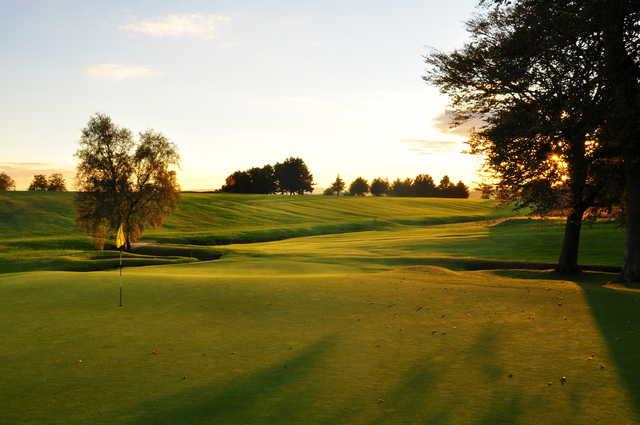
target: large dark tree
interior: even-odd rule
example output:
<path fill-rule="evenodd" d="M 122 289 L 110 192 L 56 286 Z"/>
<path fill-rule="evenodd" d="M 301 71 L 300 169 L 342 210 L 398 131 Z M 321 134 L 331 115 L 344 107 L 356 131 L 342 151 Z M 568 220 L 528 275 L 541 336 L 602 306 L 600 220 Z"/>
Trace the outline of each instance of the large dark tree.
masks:
<path fill-rule="evenodd" d="M 291 195 L 295 194 L 302 195 L 306 192 L 312 192 L 314 183 L 312 174 L 309 171 L 303 160 L 299 158 L 290 157 L 281 163 L 277 163 L 274 168 L 278 184 L 279 190 L 282 193 L 287 193 Z"/>
<path fill-rule="evenodd" d="M 533 45 L 538 43 L 546 49 L 553 50 L 593 43 L 592 52 L 602 53 L 602 59 L 591 68 L 604 82 L 607 109 L 601 114 L 603 122 L 598 140 L 622 159 L 625 185 L 624 205 L 626 226 L 625 263 L 622 276 L 628 283 L 640 281 L 640 183 L 640 96 L 640 3 L 636 0 L 584 0 L 580 1 L 534 0 L 488 0 L 483 3 L 496 5 L 497 9 L 514 10 L 522 20 L 527 20 L 526 29 L 536 37 L 530 41 Z"/>
<path fill-rule="evenodd" d="M 140 133 L 138 143 L 134 142 L 130 131 L 114 124 L 109 116 L 101 114 L 95 114 L 82 131 L 79 150 L 75 153 L 79 160 L 77 171 L 77 181 L 78 193 L 76 199 L 77 220 L 82 228 L 102 245 L 105 239 L 122 225 L 125 233 L 127 250 L 140 237 L 146 227 L 156 227 L 160 225 L 167 214 L 174 210 L 179 196 L 179 188 L 176 181 L 176 175 L 172 168 L 178 165 L 179 158 L 175 145 L 162 135 L 152 130 Z"/>
<path fill-rule="evenodd" d="M 616 169 L 614 155 L 597 141 L 598 131 L 601 127 L 603 112 L 606 107 L 605 86 L 601 70 L 603 59 L 599 37 L 585 37 L 579 40 L 568 37 L 561 31 L 546 31 L 547 37 L 542 37 L 538 27 L 548 25 L 546 14 L 526 13 L 525 0 L 513 6 L 489 8 L 468 24 L 472 40 L 461 49 L 450 53 L 434 53 L 426 61 L 431 67 L 426 79 L 451 97 L 456 125 L 473 117 L 482 117 L 487 124 L 475 132 L 470 143 L 473 152 L 485 154 L 487 168 L 498 180 L 497 193 L 504 199 L 515 201 L 521 206 L 532 207 L 535 213 L 563 209 L 567 211 L 564 242 L 558 265 L 559 270 L 565 272 L 577 271 L 578 250 L 581 224 L 585 212 L 602 198 L 603 186 L 599 178 L 601 167 L 610 166 L 613 174 Z M 554 24 L 566 26 L 567 22 L 558 21 Z"/>
<path fill-rule="evenodd" d="M 4 172 L 0 172 L 0 191 L 6 191 L 15 190 L 15 182 L 9 175 Z"/>

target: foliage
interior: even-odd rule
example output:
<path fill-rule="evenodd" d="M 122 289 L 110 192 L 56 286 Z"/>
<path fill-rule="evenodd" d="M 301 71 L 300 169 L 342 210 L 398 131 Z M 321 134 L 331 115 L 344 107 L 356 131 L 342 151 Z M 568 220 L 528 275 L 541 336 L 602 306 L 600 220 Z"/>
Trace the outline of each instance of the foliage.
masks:
<path fill-rule="evenodd" d="M 0 172 L 0 191 L 6 191 L 15 190 L 15 182 L 9 175 L 4 172 Z"/>
<path fill-rule="evenodd" d="M 134 143 L 130 131 L 116 126 L 107 115 L 97 114 L 91 118 L 82 132 L 79 149 L 76 154 L 79 160 L 77 171 L 78 193 L 76 198 L 77 220 L 84 231 L 95 238 L 99 246 L 122 224 L 124 227 L 128 250 L 132 243 L 139 239 L 146 227 L 158 227 L 163 221 L 166 215 L 175 209 L 179 194 L 175 172 L 171 168 L 178 164 L 179 158 L 175 145 L 160 133 L 150 130 L 140 133 L 138 144 Z"/>
<path fill-rule="evenodd" d="M 225 184 L 220 190 L 220 192 L 231 193 L 243 193 L 266 194 L 272 194 L 276 192 L 278 188 L 274 168 L 268 164 L 260 168 L 254 167 L 245 171 L 236 171 L 226 178 Z"/>

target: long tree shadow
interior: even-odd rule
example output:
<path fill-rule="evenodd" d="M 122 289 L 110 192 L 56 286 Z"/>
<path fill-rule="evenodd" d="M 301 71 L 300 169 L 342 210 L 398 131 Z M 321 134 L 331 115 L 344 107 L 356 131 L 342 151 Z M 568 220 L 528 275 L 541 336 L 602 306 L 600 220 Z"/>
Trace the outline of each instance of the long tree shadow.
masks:
<path fill-rule="evenodd" d="M 288 359 L 263 370 L 241 377 L 225 385 L 214 384 L 189 388 L 175 394 L 138 405 L 126 412 L 119 412 L 118 415 L 134 417 L 128 424 L 132 425 L 173 425 L 184 424 L 195 425 L 237 423 L 248 424 L 294 424 L 303 423 L 313 401 L 313 389 L 298 384 L 308 375 L 314 372 L 315 365 L 335 343 L 335 338 L 329 337 L 320 340 Z"/>
<path fill-rule="evenodd" d="M 640 291 L 628 291 L 603 286 L 614 279 L 615 275 L 608 273 L 598 273 L 592 272 L 570 277 L 551 272 L 529 271 L 520 270 L 518 271 L 496 271 L 495 273 L 504 276 L 523 279 L 538 279 L 572 281 L 581 287 L 592 312 L 596 323 L 609 349 L 623 383 L 626 387 L 635 411 L 636 420 L 640 420 L 640 335 Z"/>

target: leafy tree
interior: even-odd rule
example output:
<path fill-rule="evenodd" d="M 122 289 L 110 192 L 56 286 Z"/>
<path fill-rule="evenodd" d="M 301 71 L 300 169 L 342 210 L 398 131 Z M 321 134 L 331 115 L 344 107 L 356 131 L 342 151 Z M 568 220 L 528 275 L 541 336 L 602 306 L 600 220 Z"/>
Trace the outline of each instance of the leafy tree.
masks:
<path fill-rule="evenodd" d="M 425 197 L 429 197 L 436 196 L 437 192 L 435 184 L 432 177 L 427 174 L 420 174 L 413 180 L 412 189 L 415 196 Z"/>
<path fill-rule="evenodd" d="M 407 178 L 404 180 L 396 179 L 391 185 L 389 193 L 393 196 L 408 197 L 413 195 L 413 181 L 411 178 Z"/>
<path fill-rule="evenodd" d="M 481 193 L 481 199 L 491 199 L 493 196 L 495 191 L 495 187 L 493 185 L 485 183 L 481 183 L 477 188 Z"/>
<path fill-rule="evenodd" d="M 483 117 L 487 124 L 474 134 L 470 142 L 472 152 L 486 155 L 486 167 L 498 180 L 497 194 L 503 199 L 517 202 L 521 206 L 529 206 L 536 214 L 561 209 L 568 210 L 564 242 L 557 270 L 568 272 L 578 271 L 577 259 L 581 222 L 587 209 L 602 200 L 601 168 L 612 165 L 610 154 L 594 141 L 606 106 L 605 85 L 600 71 L 603 57 L 600 39 L 596 37 L 575 38 L 565 31 L 577 22 L 567 22 L 564 11 L 559 12 L 558 4 L 546 3 L 550 10 L 536 9 L 533 1 L 523 0 L 507 6 L 487 9 L 467 25 L 473 39 L 461 49 L 448 54 L 435 52 L 426 61 L 432 68 L 426 79 L 436 84 L 452 98 L 456 125 L 472 117 Z M 547 18 L 556 13 L 558 20 L 551 25 Z"/>
<path fill-rule="evenodd" d="M 354 196 L 363 196 L 369 192 L 369 184 L 365 179 L 361 177 L 357 177 L 351 184 L 349 189 L 349 193 Z"/>
<path fill-rule="evenodd" d="M 225 183 L 221 189 L 222 192 L 233 193 L 251 193 L 251 177 L 248 171 L 236 171 L 226 178 Z"/>
<path fill-rule="evenodd" d="M 15 181 L 7 174 L 3 172 L 0 172 L 0 191 L 6 191 L 15 190 Z"/>
<path fill-rule="evenodd" d="M 343 192 L 345 188 L 345 183 L 338 174 L 335 181 L 332 184 L 327 190 L 325 194 L 334 194 L 338 197 L 342 191 Z"/>
<path fill-rule="evenodd" d="M 80 146 L 76 154 L 79 161 L 77 169 L 78 193 L 76 197 L 77 220 L 80 226 L 102 246 L 105 239 L 123 225 L 126 241 L 126 249 L 130 249 L 132 243 L 141 237 L 146 227 L 157 227 L 162 223 L 166 215 L 175 209 L 179 195 L 179 188 L 176 181 L 176 175 L 172 168 L 178 165 L 179 158 L 175 145 L 164 136 L 152 130 L 148 130 L 139 134 L 139 141 L 135 143 L 129 130 L 119 127 L 112 122 L 111 118 L 103 114 L 97 114 L 91 117 L 80 138 Z"/>
<path fill-rule="evenodd" d="M 36 174 L 38 175 L 34 175 L 33 179 L 28 189 L 30 191 L 47 191 L 48 189 L 48 181 L 46 176 L 42 174 Z"/>
<path fill-rule="evenodd" d="M 57 192 L 63 192 L 67 191 L 66 184 L 64 177 L 60 173 L 56 173 L 49 176 L 47 190 Z"/>
<path fill-rule="evenodd" d="M 373 196 L 381 196 L 387 194 L 389 191 L 389 184 L 388 180 L 380 178 L 376 178 L 371 181 L 370 190 Z"/>
<path fill-rule="evenodd" d="M 277 163 L 274 168 L 279 190 L 282 193 L 287 193 L 291 195 L 295 194 L 302 195 L 306 192 L 312 192 L 314 183 L 312 174 L 309 171 L 303 160 L 299 158 L 290 157 L 282 163 Z"/>

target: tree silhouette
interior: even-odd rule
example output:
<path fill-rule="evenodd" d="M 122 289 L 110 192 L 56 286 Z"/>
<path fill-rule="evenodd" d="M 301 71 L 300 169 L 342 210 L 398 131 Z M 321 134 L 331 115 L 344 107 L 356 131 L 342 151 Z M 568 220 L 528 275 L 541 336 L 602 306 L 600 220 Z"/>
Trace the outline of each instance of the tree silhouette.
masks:
<path fill-rule="evenodd" d="M 303 160 L 299 158 L 290 157 L 282 163 L 277 163 L 274 168 L 279 190 L 282 193 L 287 193 L 291 195 L 295 194 L 302 195 L 306 192 L 312 192 L 314 183 L 312 174 L 309 171 Z"/>
<path fill-rule="evenodd" d="M 376 178 L 371 181 L 370 190 L 373 196 L 381 196 L 387 194 L 389 191 L 389 184 L 388 180 L 380 178 Z"/>
<path fill-rule="evenodd" d="M 419 174 L 413 181 L 412 188 L 415 196 L 428 197 L 436 196 L 437 194 L 436 186 L 434 182 L 432 177 L 427 174 Z"/>
<path fill-rule="evenodd" d="M 369 184 L 365 179 L 361 177 L 357 177 L 351 184 L 349 189 L 349 193 L 354 196 L 363 196 L 369 192 Z"/>
<path fill-rule="evenodd" d="M 33 179 L 28 189 L 30 191 L 47 191 L 48 189 L 48 181 L 46 176 L 42 174 L 36 174 L 38 175 L 34 175 Z"/>
<path fill-rule="evenodd" d="M 47 190 L 55 192 L 63 192 L 67 191 L 66 184 L 64 177 L 60 173 L 56 173 L 49 176 Z"/>
<path fill-rule="evenodd" d="M 338 197 L 342 191 L 343 192 L 345 187 L 345 183 L 342 178 L 338 175 L 336 179 L 328 189 L 328 192 L 324 194 L 334 194 Z"/>
<path fill-rule="evenodd" d="M 0 191 L 6 191 L 15 190 L 15 181 L 7 174 L 3 172 L 0 172 Z"/>

